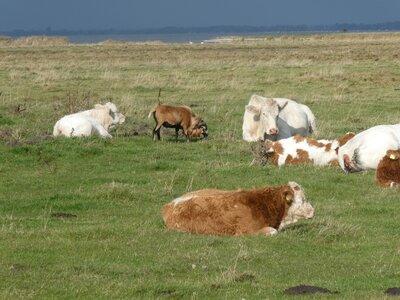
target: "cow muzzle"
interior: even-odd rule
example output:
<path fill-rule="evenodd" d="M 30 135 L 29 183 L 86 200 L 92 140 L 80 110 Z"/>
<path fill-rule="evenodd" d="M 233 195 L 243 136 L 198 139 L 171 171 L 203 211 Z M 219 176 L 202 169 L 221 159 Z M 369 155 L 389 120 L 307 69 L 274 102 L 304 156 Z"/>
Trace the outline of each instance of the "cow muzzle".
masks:
<path fill-rule="evenodd" d="M 269 135 L 277 135 L 279 132 L 278 128 L 270 128 L 267 133 Z"/>

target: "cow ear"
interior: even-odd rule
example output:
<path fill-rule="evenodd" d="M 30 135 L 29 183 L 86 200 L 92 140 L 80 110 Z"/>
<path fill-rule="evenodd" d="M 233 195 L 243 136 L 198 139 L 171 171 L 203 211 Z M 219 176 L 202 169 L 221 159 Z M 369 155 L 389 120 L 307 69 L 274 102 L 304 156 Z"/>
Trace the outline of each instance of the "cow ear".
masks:
<path fill-rule="evenodd" d="M 291 204 L 292 203 L 294 198 L 294 194 L 291 188 L 289 186 L 288 188 L 284 190 L 283 194 L 285 201 L 289 204 Z"/>
<path fill-rule="evenodd" d="M 281 111 L 285 108 L 288 103 L 288 101 L 287 101 L 283 104 L 278 104 L 278 108 L 280 112 Z"/>
<path fill-rule="evenodd" d="M 387 156 L 390 158 L 388 159 L 395 160 L 399 159 L 399 153 L 394 151 L 388 150 L 387 152 Z"/>
<path fill-rule="evenodd" d="M 256 114 L 260 114 L 261 110 L 260 112 L 260 109 L 252 105 L 246 105 L 245 109 L 250 112 Z"/>

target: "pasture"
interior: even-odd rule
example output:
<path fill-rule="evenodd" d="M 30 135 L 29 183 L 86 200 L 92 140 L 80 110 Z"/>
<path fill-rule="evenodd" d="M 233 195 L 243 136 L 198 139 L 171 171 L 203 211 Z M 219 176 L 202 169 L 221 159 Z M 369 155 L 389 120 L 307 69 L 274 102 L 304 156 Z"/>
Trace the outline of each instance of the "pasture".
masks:
<path fill-rule="evenodd" d="M 276 36 L 262 38 L 239 38 L 230 43 L 199 45 L 148 43 L 107 43 L 100 45 L 67 45 L 45 46 L 3 45 L 0 49 L 0 299 L 60 298 L 201 299 L 291 299 L 282 292 L 287 288 L 301 284 L 321 286 L 340 293 L 327 296 L 297 296 L 296 299 L 372 299 L 383 298 L 387 288 L 400 286 L 400 190 L 383 189 L 375 185 L 375 172 L 345 175 L 339 167 L 250 165 L 253 155 L 249 143 L 243 142 L 241 129 L 244 107 L 252 94 L 292 98 L 309 106 L 316 116 L 318 132 L 314 137 L 332 139 L 351 131 L 357 132 L 378 124 L 400 123 L 400 33 L 347 34 Z M 315 218 L 294 223 L 276 236 L 228 237 L 183 234 L 166 230 L 161 215 L 161 206 L 188 191 L 206 188 L 233 189 L 285 184 L 294 180 L 302 185 L 309 200 L 316 210 Z M 113 138 L 49 139 L 54 123 L 65 114 L 89 108 L 113 100 L 127 121 L 112 132 Z M 175 144 L 173 131 L 162 131 L 163 142 L 153 142 L 150 135 L 155 121 L 146 117 L 156 103 L 160 87 L 162 103 L 190 105 L 208 123 L 210 139 L 186 143 L 183 135 Z"/>

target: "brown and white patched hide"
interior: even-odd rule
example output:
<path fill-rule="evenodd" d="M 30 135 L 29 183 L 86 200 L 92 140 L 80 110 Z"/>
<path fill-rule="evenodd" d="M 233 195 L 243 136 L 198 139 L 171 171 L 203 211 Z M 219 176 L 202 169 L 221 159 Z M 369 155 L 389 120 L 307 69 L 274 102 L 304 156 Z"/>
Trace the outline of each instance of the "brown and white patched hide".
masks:
<path fill-rule="evenodd" d="M 347 133 L 347 134 L 334 140 L 318 140 L 298 135 L 278 141 L 274 142 L 269 141 L 265 142 L 261 150 L 261 154 L 268 158 L 272 163 L 279 166 L 287 164 L 301 164 L 310 163 L 321 166 L 328 165 L 338 165 L 337 155 L 339 147 L 343 145 L 355 135 L 354 133 Z"/>
<path fill-rule="evenodd" d="M 305 195 L 301 186 L 293 181 L 279 187 L 265 187 L 260 189 L 246 190 L 226 191 L 215 189 L 206 189 L 187 193 L 165 205 L 162 210 L 163 217 L 167 227 L 174 230 L 185 232 L 219 235 L 251 235 L 261 233 L 267 235 L 276 233 L 288 224 L 296 222 L 300 219 L 313 217 L 314 210 L 310 203 L 306 201 Z"/>
<path fill-rule="evenodd" d="M 376 181 L 377 185 L 384 187 L 400 187 L 400 150 L 388 150 L 386 154 L 379 163 L 376 172 Z"/>

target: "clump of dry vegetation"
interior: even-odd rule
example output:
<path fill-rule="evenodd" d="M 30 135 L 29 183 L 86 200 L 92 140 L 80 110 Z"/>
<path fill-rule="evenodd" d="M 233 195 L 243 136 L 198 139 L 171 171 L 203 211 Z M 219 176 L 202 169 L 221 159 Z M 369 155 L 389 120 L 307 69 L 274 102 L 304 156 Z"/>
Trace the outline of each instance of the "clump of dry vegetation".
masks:
<path fill-rule="evenodd" d="M 12 38 L 7 36 L 0 36 L 0 46 L 10 46 L 12 43 Z"/>
<path fill-rule="evenodd" d="M 62 46 L 69 45 L 69 40 L 67 37 L 55 36 L 31 36 L 27 37 L 22 37 L 15 39 L 13 39 L 9 37 L 0 37 L 0 46 L 4 47 L 5 46 L 21 47 L 22 46 Z"/>

